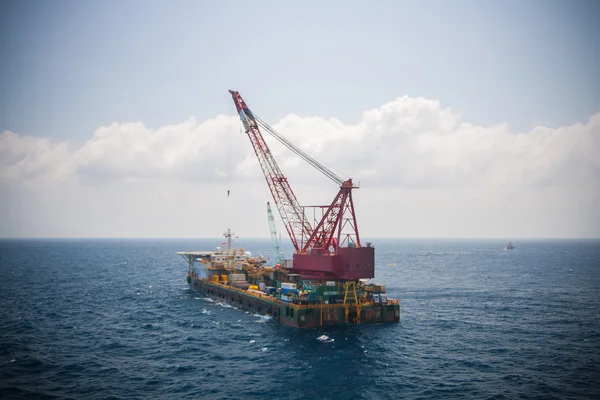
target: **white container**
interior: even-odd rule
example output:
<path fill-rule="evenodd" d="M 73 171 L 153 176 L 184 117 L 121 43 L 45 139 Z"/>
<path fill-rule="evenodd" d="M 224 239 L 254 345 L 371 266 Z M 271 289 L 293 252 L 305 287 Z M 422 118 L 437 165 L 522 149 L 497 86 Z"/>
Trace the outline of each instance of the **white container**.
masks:
<path fill-rule="evenodd" d="M 245 281 L 246 277 L 245 274 L 230 274 L 229 276 L 229 280 L 232 281 Z"/>
<path fill-rule="evenodd" d="M 294 283 L 290 283 L 282 282 L 281 284 L 281 288 L 292 289 L 296 289 L 296 284 Z"/>
<path fill-rule="evenodd" d="M 337 286 L 336 282 L 334 281 L 326 281 L 326 286 Z"/>

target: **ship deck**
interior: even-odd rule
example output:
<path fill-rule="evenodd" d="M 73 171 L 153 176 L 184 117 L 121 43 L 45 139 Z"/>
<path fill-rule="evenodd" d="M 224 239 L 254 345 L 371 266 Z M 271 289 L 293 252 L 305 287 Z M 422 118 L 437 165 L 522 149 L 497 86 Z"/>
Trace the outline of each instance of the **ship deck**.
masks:
<path fill-rule="evenodd" d="M 193 276 L 188 276 L 189 282 L 192 288 L 201 290 L 210 296 L 214 296 L 223 299 L 233 305 L 259 313 L 272 315 L 277 322 L 286 325 L 303 328 L 308 328 L 328 325 L 378 323 L 399 322 L 400 300 L 390 299 L 384 303 L 365 302 L 329 303 L 331 304 L 318 303 L 300 304 L 286 301 L 255 291 L 249 291 Z"/>

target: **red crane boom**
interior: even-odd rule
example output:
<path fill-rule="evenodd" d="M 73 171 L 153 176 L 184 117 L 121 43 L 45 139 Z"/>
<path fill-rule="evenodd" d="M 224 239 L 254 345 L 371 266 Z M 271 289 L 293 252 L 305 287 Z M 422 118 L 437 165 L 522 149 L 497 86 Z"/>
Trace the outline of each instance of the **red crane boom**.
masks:
<path fill-rule="evenodd" d="M 280 215 L 283 220 L 286 229 L 297 252 L 301 248 L 302 244 L 307 242 L 309 237 L 312 232 L 312 228 L 305 217 L 302 208 L 299 203 L 285 176 L 282 173 L 260 131 L 256 120 L 239 93 L 230 90 L 238 113 L 253 147 Z"/>
<path fill-rule="evenodd" d="M 374 249 L 368 242 L 366 247 L 361 246 L 351 190 L 355 188 L 351 179 L 343 180 L 329 169 L 289 141 L 250 111 L 238 91 L 230 91 L 246 133 L 250 140 L 282 220 L 296 251 L 293 257 L 293 270 L 306 279 L 333 279 L 352 280 L 374 277 Z M 313 207 L 322 211 L 322 216 L 312 224 L 308 220 L 286 178 L 281 171 L 259 129 L 259 125 L 274 137 L 314 167 L 339 185 L 340 190 L 330 205 Z"/>

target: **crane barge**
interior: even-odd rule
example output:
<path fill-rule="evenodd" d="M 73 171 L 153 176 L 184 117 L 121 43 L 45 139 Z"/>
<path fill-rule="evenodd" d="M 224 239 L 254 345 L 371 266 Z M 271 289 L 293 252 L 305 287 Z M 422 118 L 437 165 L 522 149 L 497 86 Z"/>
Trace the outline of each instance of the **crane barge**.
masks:
<path fill-rule="evenodd" d="M 387 298 L 385 285 L 377 285 L 369 281 L 374 275 L 374 247 L 368 242 L 363 245 L 360 238 L 352 194 L 352 190 L 357 188 L 350 179 L 342 178 L 280 134 L 252 112 L 238 92 L 229 90 L 237 111 L 257 158 L 278 211 L 295 251 L 293 259 L 274 267 L 265 266 L 266 259 L 254 258 L 242 249 L 232 249 L 230 229 L 224 234 L 227 239 L 227 249 L 218 248 L 211 252 L 179 252 L 188 262 L 188 282 L 192 288 L 225 300 L 244 309 L 271 315 L 277 322 L 297 327 L 310 327 L 351 323 L 357 324 L 387 322 L 398 322 L 400 318 L 400 305 L 398 300 Z M 330 205 L 301 207 L 286 177 L 281 171 L 259 128 L 263 129 L 304 160 L 338 185 L 339 190 Z M 313 209 L 313 219 L 306 217 L 306 208 Z"/>

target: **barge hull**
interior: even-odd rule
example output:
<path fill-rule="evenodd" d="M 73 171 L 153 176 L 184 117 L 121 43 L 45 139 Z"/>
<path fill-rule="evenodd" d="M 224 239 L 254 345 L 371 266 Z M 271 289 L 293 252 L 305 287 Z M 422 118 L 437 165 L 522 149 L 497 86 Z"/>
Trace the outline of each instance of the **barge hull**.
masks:
<path fill-rule="evenodd" d="M 187 281 L 191 288 L 212 297 L 220 299 L 243 310 L 254 312 L 258 314 L 271 316 L 275 321 L 283 325 L 299 328 L 310 328 L 324 326 L 332 326 L 348 324 L 398 323 L 400 319 L 400 306 L 398 301 L 385 304 L 366 303 L 361 305 L 327 304 L 316 304 L 302 305 L 286 302 L 266 296 L 260 296 L 223 284 L 188 276 Z"/>

